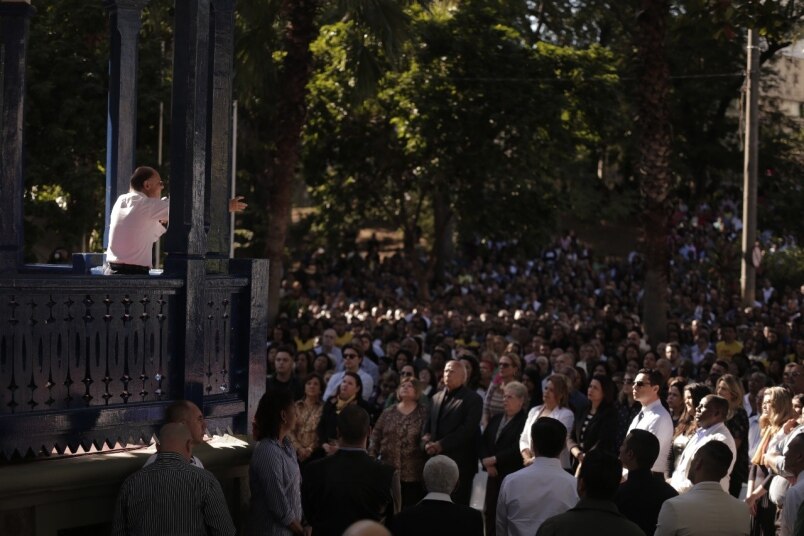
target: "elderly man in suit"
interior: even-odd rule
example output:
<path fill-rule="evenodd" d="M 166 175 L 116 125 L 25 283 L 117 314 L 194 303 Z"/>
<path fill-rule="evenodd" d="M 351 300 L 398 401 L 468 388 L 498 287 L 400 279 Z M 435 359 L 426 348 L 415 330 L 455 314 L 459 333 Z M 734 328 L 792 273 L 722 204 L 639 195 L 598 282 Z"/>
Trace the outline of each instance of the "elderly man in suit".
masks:
<path fill-rule="evenodd" d="M 418 504 L 405 510 L 395 517 L 390 525 L 393 536 L 441 536 L 445 534 L 459 534 L 463 536 L 483 536 L 483 524 L 480 512 L 469 507 L 453 503 L 450 494 L 458 482 L 459 472 L 457 464 L 451 459 L 440 454 L 428 460 L 423 472 L 424 483 L 428 493 Z"/>
<path fill-rule="evenodd" d="M 469 502 L 473 477 L 477 471 L 477 446 L 483 401 L 479 395 L 465 386 L 466 376 L 466 369 L 460 361 L 449 361 L 445 366 L 443 378 L 446 388 L 434 396 L 428 419 L 425 425 L 423 440 L 425 450 L 431 457 L 442 453 L 455 461 L 459 469 L 459 482 L 451 497 L 456 503 L 468 506 Z"/>

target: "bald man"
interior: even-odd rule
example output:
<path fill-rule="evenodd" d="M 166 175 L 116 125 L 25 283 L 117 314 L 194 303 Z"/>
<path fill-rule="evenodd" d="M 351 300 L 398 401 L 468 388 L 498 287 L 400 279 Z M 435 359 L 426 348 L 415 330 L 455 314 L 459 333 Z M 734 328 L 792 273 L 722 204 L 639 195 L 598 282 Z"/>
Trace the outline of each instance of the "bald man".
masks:
<path fill-rule="evenodd" d="M 464 385 L 466 378 L 466 369 L 460 361 L 452 360 L 447 363 L 444 370 L 445 389 L 436 394 L 433 399 L 428 420 L 424 429 L 423 441 L 426 453 L 430 456 L 442 454 L 454 460 L 458 466 L 460 474 L 458 485 L 452 495 L 453 502 L 469 506 L 472 481 L 477 470 L 478 460 L 477 444 L 480 432 L 479 426 L 482 414 L 483 400 L 478 394 Z"/>
<path fill-rule="evenodd" d="M 219 482 L 210 472 L 191 466 L 193 438 L 189 428 L 184 423 L 168 423 L 160 430 L 158 451 L 155 462 L 144 467 L 126 479 L 121 487 L 116 504 L 111 536 L 143 536 L 155 534 L 180 534 L 190 536 L 234 536 L 236 532 Z"/>

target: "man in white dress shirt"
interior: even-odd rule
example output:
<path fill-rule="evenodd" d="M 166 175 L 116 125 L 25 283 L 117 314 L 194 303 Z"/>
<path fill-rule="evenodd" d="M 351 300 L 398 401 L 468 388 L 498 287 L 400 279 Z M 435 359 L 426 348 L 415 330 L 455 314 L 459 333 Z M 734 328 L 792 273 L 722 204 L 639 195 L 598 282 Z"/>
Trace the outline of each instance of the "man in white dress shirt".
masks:
<path fill-rule="evenodd" d="M 324 395 L 324 400 L 328 400 L 337 393 L 346 371 L 351 372 L 359 375 L 362 382 L 362 398 L 367 401 L 372 396 L 374 388 L 374 382 L 371 376 L 365 371 L 361 369 L 361 364 L 364 359 L 357 347 L 350 343 L 343 346 L 342 351 L 344 370 L 336 373 L 332 375 L 327 385 Z"/>
<path fill-rule="evenodd" d="M 634 429 L 646 430 L 654 434 L 659 441 L 660 447 L 659 455 L 652 468 L 653 472 L 662 478 L 667 470 L 668 458 L 673 438 L 673 426 L 672 419 L 668 411 L 662 406 L 659 395 L 662 378 L 661 373 L 657 370 L 641 369 L 635 379 L 633 387 L 633 396 L 643 407 L 630 424 L 628 432 Z"/>
<path fill-rule="evenodd" d="M 751 519 L 747 504 L 723 491 L 720 481 L 727 473 L 733 462 L 733 455 L 727 446 L 719 441 L 710 441 L 698 449 L 690 465 L 690 479 L 694 485 L 688 492 L 664 502 L 660 511 L 654 536 L 746 536 L 750 533 Z"/>
<path fill-rule="evenodd" d="M 733 459 L 726 476 L 720 481 L 724 491 L 729 492 L 729 479 L 736 457 L 736 446 L 732 435 L 724 423 L 728 415 L 729 405 L 726 399 L 716 395 L 707 395 L 701 401 L 696 409 L 695 417 L 698 427 L 697 431 L 689 441 L 681 455 L 669 483 L 680 493 L 684 493 L 692 487 L 692 483 L 688 477 L 688 472 L 691 463 L 697 451 L 705 444 L 710 441 L 720 441 L 727 445 L 731 452 Z"/>
<path fill-rule="evenodd" d="M 531 465 L 507 476 L 503 481 L 499 495 L 496 516 L 496 536 L 533 536 L 546 519 L 565 512 L 578 503 L 577 480 L 563 469 L 559 460 L 559 456 L 565 446 L 567 432 L 565 426 L 557 420 L 547 417 L 540 417 L 531 427 L 531 449 L 535 457 Z"/>

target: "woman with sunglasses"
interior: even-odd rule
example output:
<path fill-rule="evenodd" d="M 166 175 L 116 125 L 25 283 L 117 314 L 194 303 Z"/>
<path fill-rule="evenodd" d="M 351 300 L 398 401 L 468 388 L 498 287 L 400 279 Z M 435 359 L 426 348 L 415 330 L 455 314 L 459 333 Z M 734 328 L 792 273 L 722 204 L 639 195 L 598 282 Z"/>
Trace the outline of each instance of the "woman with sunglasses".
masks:
<path fill-rule="evenodd" d="M 498 367 L 498 374 L 494 379 L 485 395 L 481 427 L 485 428 L 492 417 L 504 411 L 504 388 L 510 383 L 519 379 L 520 373 L 520 360 L 517 354 L 508 352 L 502 355 L 499 360 Z"/>

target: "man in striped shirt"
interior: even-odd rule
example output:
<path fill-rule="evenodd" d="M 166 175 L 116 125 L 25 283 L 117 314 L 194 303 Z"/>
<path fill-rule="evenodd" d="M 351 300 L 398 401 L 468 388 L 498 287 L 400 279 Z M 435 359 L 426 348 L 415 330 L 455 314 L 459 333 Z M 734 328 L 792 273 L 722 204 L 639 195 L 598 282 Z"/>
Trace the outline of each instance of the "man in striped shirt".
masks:
<path fill-rule="evenodd" d="M 236 532 L 220 485 L 216 478 L 206 470 L 193 467 L 190 463 L 193 440 L 188 427 L 181 423 L 168 423 L 161 429 L 159 451 L 155 462 L 141 469 L 126 479 L 121 487 L 117 500 L 112 531 L 112 536 L 148 536 L 156 534 L 179 534 L 189 536 L 234 536 Z"/>

